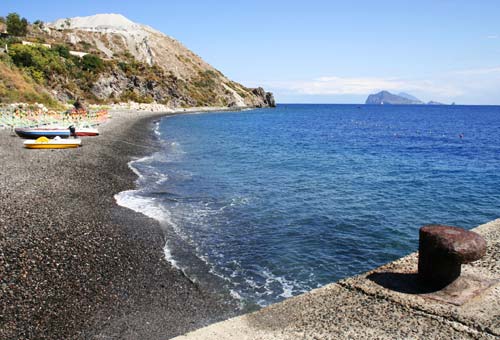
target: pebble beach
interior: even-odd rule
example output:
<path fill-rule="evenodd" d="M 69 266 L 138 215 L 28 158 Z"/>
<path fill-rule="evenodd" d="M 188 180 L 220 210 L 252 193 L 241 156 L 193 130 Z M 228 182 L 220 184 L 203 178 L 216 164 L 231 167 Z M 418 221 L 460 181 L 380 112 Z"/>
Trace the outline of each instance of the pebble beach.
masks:
<path fill-rule="evenodd" d="M 427 294 L 410 294 L 387 288 L 372 279 L 390 271 L 410 279 L 416 271 L 417 255 L 413 254 L 369 272 L 337 282 L 242 316 L 237 304 L 227 293 L 210 291 L 188 278 L 164 259 L 165 230 L 154 220 L 116 204 L 114 197 L 117 193 L 135 188 L 137 176 L 128 165 L 129 161 L 153 154 L 160 146 L 153 132 L 153 124 L 163 116 L 177 112 L 113 111 L 111 119 L 99 127 L 100 137 L 83 138 L 81 148 L 60 150 L 30 150 L 22 148 L 22 140 L 10 130 L 0 130 L 0 169 L 2 176 L 0 183 L 0 339 L 170 339 L 280 339 L 315 338 L 323 339 L 410 338 L 464 338 L 495 339 L 499 335 L 498 298 L 498 219 L 475 229 L 488 241 L 488 252 L 481 261 L 464 267 L 466 285 L 473 288 L 475 296 L 461 305 L 446 304 Z"/>
<path fill-rule="evenodd" d="M 157 222 L 116 204 L 114 194 L 133 188 L 136 177 L 127 164 L 130 160 L 153 152 L 157 146 L 152 135 L 151 124 L 166 113 L 123 111 L 113 113 L 113 119 L 99 127 L 101 135 L 95 138 L 85 138 L 78 149 L 54 150 L 30 150 L 22 148 L 22 140 L 10 130 L 0 130 L 0 170 L 2 178 L 0 182 L 0 339 L 70 339 L 85 338 L 108 339 L 165 339 L 234 315 L 236 309 L 230 298 L 210 293 L 191 281 L 166 261 L 162 250 L 166 237 Z"/>

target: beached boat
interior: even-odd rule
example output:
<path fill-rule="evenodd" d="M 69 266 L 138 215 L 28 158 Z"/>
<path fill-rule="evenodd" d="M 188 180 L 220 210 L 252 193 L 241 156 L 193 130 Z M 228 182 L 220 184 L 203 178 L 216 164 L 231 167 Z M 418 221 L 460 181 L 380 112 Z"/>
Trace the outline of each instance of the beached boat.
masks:
<path fill-rule="evenodd" d="M 35 140 L 28 140 L 24 141 L 24 147 L 31 149 L 56 149 L 75 148 L 81 146 L 81 139 L 62 139 L 58 136 L 53 139 L 50 139 L 46 137 L 40 137 Z"/>
<path fill-rule="evenodd" d="M 82 128 L 76 127 L 76 135 L 79 136 L 97 136 L 99 135 L 99 131 L 95 128 L 89 128 L 91 127 L 86 128 Z"/>
<path fill-rule="evenodd" d="M 15 132 L 19 137 L 35 139 L 41 137 L 53 138 L 57 136 L 62 138 L 66 138 L 70 136 L 70 132 L 69 129 L 55 128 L 44 127 L 44 128 L 39 127 L 37 128 L 15 128 Z"/>
<path fill-rule="evenodd" d="M 99 135 L 99 131 L 95 128 L 89 127 L 76 127 L 75 130 L 76 136 L 97 136 Z M 48 127 L 43 127 L 31 128 L 30 130 L 42 131 L 42 133 L 43 133 L 49 130 L 59 131 L 72 131 L 68 128 L 70 127 L 67 128 L 59 126 L 52 126 Z M 64 138 L 71 135 L 71 132 L 67 134 L 65 132 L 65 136 L 60 137 Z M 51 136 L 47 136 L 45 137 L 52 138 Z M 26 128 L 23 129 L 26 130 Z"/>

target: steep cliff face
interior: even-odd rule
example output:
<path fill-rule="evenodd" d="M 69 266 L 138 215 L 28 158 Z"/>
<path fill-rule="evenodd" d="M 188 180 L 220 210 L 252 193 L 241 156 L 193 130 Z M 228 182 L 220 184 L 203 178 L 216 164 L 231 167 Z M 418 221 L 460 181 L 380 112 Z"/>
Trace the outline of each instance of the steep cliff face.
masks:
<path fill-rule="evenodd" d="M 123 99 L 128 97 L 132 99 L 142 98 L 175 106 L 205 106 L 212 105 L 237 107 L 254 106 L 258 107 L 275 106 L 273 95 L 261 89 L 251 89 L 230 80 L 176 40 L 148 26 L 135 23 L 119 14 L 100 14 L 95 16 L 60 19 L 38 31 L 32 30 L 32 36 L 51 44 L 65 44 L 72 50 L 96 54 L 108 62 L 107 71 L 99 74 L 88 90 L 78 92 L 78 87 L 71 89 L 62 82 L 54 82 L 54 93 L 59 99 L 66 100 L 76 96 L 85 96 L 85 92 L 102 101 Z M 144 64 L 148 71 L 144 73 L 135 73 L 122 64 L 126 63 Z"/>

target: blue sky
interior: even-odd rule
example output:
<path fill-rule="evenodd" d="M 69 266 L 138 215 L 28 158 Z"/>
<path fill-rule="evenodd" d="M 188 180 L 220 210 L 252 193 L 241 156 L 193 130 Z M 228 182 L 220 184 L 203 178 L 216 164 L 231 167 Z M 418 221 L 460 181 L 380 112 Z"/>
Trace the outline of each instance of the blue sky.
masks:
<path fill-rule="evenodd" d="M 500 1 L 448 1 L 444 0 L 424 1 L 324 1 L 320 0 L 298 1 L 238 1 L 189 1 L 104 1 L 54 1 L 2 0 L 2 15 L 15 11 L 32 21 L 36 20 L 51 21 L 60 18 L 106 13 L 120 13 L 134 21 L 151 26 L 177 39 L 229 77 L 248 86 L 261 85 L 274 92 L 279 102 L 364 103 L 367 94 L 383 89 L 410 92 L 425 101 L 434 100 L 467 104 L 500 104 Z"/>

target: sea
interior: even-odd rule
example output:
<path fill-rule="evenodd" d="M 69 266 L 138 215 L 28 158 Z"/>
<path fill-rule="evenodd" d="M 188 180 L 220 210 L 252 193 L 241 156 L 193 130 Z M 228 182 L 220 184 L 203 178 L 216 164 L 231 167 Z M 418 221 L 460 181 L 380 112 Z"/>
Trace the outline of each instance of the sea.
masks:
<path fill-rule="evenodd" d="M 470 228 L 500 217 L 500 106 L 418 105 L 315 105 L 281 104 L 277 108 L 169 116 L 156 123 L 155 132 L 161 146 L 160 151 L 129 163 L 138 176 L 135 190 L 126 191 L 115 196 L 118 203 L 157 219 L 165 230 L 165 258 L 192 280 L 211 289 L 227 292 L 239 301 L 242 308 L 265 306 L 338 280 L 367 271 L 417 250 L 419 227 L 428 224 L 443 224 Z"/>

